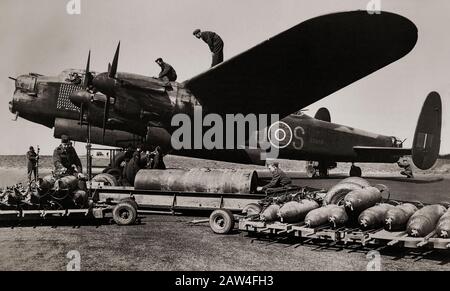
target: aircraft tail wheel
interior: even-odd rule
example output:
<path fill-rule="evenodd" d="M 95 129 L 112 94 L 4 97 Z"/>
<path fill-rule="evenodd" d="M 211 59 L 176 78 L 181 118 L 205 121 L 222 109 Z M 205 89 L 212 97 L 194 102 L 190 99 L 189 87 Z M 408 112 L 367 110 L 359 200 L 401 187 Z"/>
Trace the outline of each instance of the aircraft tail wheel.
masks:
<path fill-rule="evenodd" d="M 350 171 L 350 176 L 353 177 L 361 177 L 362 175 L 362 171 L 360 167 L 354 166 L 352 164 Z"/>
<path fill-rule="evenodd" d="M 113 218 L 114 221 L 119 225 L 130 225 L 135 223 L 137 218 L 137 209 L 129 201 L 125 201 L 118 204 L 114 207 L 112 212 Z"/>
<path fill-rule="evenodd" d="M 211 229 L 212 229 L 214 233 L 219 234 L 226 234 L 230 233 L 233 229 L 235 224 L 234 217 L 231 211 L 223 209 L 218 209 L 213 212 L 210 216 L 209 220 Z"/>
<path fill-rule="evenodd" d="M 319 173 L 321 178 L 325 178 L 329 176 L 329 170 L 324 168 L 325 169 L 320 169 Z"/>

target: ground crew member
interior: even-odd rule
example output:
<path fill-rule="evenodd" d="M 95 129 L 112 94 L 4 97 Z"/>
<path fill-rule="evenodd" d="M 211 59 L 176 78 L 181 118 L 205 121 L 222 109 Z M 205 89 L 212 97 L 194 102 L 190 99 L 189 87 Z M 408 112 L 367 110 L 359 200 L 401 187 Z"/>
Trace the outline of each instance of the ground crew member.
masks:
<path fill-rule="evenodd" d="M 193 33 L 196 38 L 201 39 L 206 43 L 207 43 L 212 53 L 212 63 L 211 67 L 213 67 L 223 62 L 224 57 L 223 54 L 224 43 L 220 36 L 214 32 L 208 31 L 204 31 L 203 33 L 200 29 L 196 29 Z"/>
<path fill-rule="evenodd" d="M 413 171 L 412 172 L 412 167 L 407 158 L 401 158 L 397 163 L 399 167 L 403 168 L 404 169 L 400 174 L 405 176 L 408 178 L 414 178 Z"/>
<path fill-rule="evenodd" d="M 27 167 L 28 181 L 31 182 L 32 180 L 32 176 L 34 173 L 34 181 L 37 181 L 37 164 L 39 157 L 37 153 L 35 151 L 32 145 L 31 147 L 30 145 L 29 150 L 26 155 L 27 159 Z"/>
<path fill-rule="evenodd" d="M 174 69 L 170 64 L 164 62 L 162 58 L 158 58 L 155 62 L 161 67 L 161 71 L 158 77 L 158 79 L 162 80 L 163 82 L 176 81 L 177 77 L 176 71 Z"/>
<path fill-rule="evenodd" d="M 61 144 L 54 150 L 53 157 L 53 161 L 55 169 L 55 172 L 62 176 L 74 175 L 79 179 L 78 188 L 83 191 L 77 191 L 72 200 L 80 206 L 87 206 L 87 195 L 84 191 L 86 188 L 85 177 L 82 172 L 82 165 L 80 160 L 76 152 L 75 148 L 73 148 L 70 138 L 66 135 L 61 135 Z"/>
<path fill-rule="evenodd" d="M 273 162 L 269 164 L 268 165 L 269 171 L 271 172 L 272 176 L 273 176 L 271 181 L 266 185 L 262 187 L 258 187 L 257 190 L 259 192 L 265 192 L 270 189 L 281 188 L 283 188 L 292 184 L 292 182 L 290 178 L 279 168 L 279 163 L 277 162 Z"/>
<path fill-rule="evenodd" d="M 163 160 L 163 154 L 160 146 L 157 146 L 155 150 L 155 151 L 150 154 L 151 157 L 150 168 L 153 169 L 165 170 L 166 168 L 165 164 Z"/>
<path fill-rule="evenodd" d="M 115 169 L 122 169 L 126 164 L 133 156 L 134 151 L 133 150 L 131 146 L 125 148 L 124 151 L 118 154 L 117 154 L 112 163 L 111 167 Z"/>
<path fill-rule="evenodd" d="M 54 150 L 53 157 L 53 162 L 55 167 L 55 171 L 69 175 L 77 174 L 77 176 L 82 175 L 82 165 L 80 160 L 75 150 L 72 145 L 68 136 L 66 135 L 61 135 L 61 144 Z"/>
<path fill-rule="evenodd" d="M 146 167 L 147 158 L 142 156 L 142 147 L 138 147 L 136 151 L 134 152 L 133 156 L 127 163 L 123 171 L 123 177 L 122 182 L 123 186 L 134 186 L 134 183 L 137 172 L 142 169 Z"/>

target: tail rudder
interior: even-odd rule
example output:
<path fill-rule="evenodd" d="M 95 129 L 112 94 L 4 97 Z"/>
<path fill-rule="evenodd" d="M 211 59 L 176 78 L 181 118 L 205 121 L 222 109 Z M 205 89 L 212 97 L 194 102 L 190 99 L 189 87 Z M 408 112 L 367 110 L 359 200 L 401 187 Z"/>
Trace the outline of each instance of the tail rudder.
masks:
<path fill-rule="evenodd" d="M 412 159 L 415 165 L 420 169 L 425 170 L 431 168 L 435 163 L 439 155 L 441 140 L 442 114 L 442 102 L 439 93 L 435 92 L 431 92 L 427 97 L 422 108 L 417 124 L 412 147 Z"/>

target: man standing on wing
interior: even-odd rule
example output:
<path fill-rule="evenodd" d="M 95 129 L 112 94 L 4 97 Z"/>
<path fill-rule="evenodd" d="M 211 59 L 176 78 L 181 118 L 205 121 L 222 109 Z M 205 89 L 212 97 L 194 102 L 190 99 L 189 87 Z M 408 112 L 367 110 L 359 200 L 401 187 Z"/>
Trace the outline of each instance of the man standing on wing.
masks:
<path fill-rule="evenodd" d="M 206 43 L 207 43 L 209 47 L 212 54 L 212 63 L 211 67 L 213 67 L 223 62 L 224 57 L 223 55 L 224 43 L 220 36 L 214 32 L 208 31 L 204 31 L 203 33 L 200 29 L 196 29 L 193 33 L 196 38 L 201 39 Z"/>

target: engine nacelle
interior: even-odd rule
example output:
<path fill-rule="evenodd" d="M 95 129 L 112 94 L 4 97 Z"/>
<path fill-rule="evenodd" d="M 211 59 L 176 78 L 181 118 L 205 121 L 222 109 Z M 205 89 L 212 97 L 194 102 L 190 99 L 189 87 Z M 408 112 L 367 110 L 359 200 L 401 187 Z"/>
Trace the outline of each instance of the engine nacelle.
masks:
<path fill-rule="evenodd" d="M 149 125 L 148 129 L 145 142 L 148 145 L 153 147 L 160 146 L 162 149 L 164 153 L 170 152 L 172 148 L 171 143 L 171 135 L 166 129 L 159 127 L 150 127 Z"/>
<path fill-rule="evenodd" d="M 95 144 L 99 144 L 116 147 L 126 147 L 131 144 L 133 145 L 137 145 L 142 142 L 142 137 L 124 131 L 114 130 L 107 129 L 103 143 L 103 132 L 102 128 L 91 126 L 91 143 Z M 60 118 L 55 118 L 54 135 L 55 138 L 60 138 L 64 134 L 69 136 L 71 140 L 81 142 L 87 142 L 88 125 L 84 125 L 80 126 L 79 122 L 77 120 L 73 120 Z"/>

